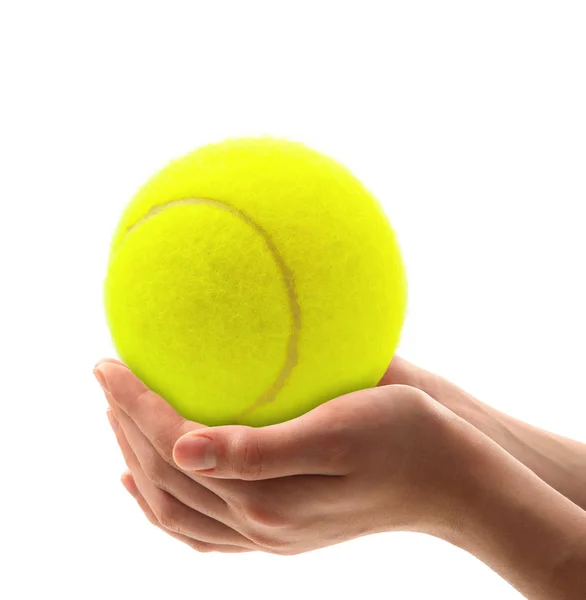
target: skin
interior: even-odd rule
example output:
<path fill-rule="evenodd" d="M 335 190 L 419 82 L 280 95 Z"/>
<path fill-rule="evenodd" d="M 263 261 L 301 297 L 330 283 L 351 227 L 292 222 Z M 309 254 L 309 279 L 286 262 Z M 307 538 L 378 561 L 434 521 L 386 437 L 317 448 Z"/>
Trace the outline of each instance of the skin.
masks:
<path fill-rule="evenodd" d="M 108 416 L 128 467 L 121 480 L 152 523 L 198 551 L 242 552 L 259 551 L 282 555 L 298 554 L 370 534 L 386 531 L 415 531 L 439 537 L 476 555 L 531 600 L 583 599 L 586 589 L 586 495 L 585 483 L 586 446 L 529 426 L 480 403 L 458 387 L 396 356 L 378 387 L 335 398 L 296 419 L 268 427 L 224 426 L 211 428 L 184 419 L 117 360 L 100 360 L 94 371 L 109 401 Z"/>
<path fill-rule="evenodd" d="M 488 436 L 518 460 L 535 472 L 541 479 L 586 511 L 586 444 L 564 437 L 530 425 L 503 413 L 481 402 L 454 384 L 439 376 L 418 367 L 400 357 L 394 357 L 391 366 L 381 381 L 380 385 L 399 383 L 417 388 L 425 392 L 452 412 L 468 422 Z"/>

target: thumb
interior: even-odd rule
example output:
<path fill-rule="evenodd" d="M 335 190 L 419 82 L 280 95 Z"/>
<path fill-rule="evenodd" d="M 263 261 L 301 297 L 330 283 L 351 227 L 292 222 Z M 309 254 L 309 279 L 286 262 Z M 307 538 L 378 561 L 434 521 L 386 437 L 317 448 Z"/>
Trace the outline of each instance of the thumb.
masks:
<path fill-rule="evenodd" d="M 342 475 L 349 472 L 347 458 L 349 454 L 350 436 L 344 434 L 343 427 L 334 427 L 328 421 L 332 413 L 326 403 L 302 416 L 283 423 L 258 428 L 246 426 L 220 426 L 197 430 L 187 433 L 176 441 L 173 452 L 173 460 L 182 470 L 212 477 L 231 479 L 258 480 L 305 474 Z"/>

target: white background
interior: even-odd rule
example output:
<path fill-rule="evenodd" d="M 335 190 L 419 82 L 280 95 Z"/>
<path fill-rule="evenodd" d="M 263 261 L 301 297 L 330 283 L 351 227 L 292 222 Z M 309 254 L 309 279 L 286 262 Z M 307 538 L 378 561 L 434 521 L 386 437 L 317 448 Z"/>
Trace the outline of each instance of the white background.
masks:
<path fill-rule="evenodd" d="M 584 374 L 586 355 L 585 223 L 586 183 L 586 19 L 584 2 L 417 2 L 221 2 L 32 2 L 7 0 L 0 6 L 0 259 L 2 263 L 0 388 L 2 392 L 1 597 L 7 599 L 180 598 L 389 598 L 512 599 L 521 597 L 476 559 L 436 539 L 410 534 L 381 534 L 298 556 L 198 554 L 151 527 L 118 481 L 123 464 L 105 417 L 105 401 L 91 375 L 96 359 L 113 353 L 103 315 L 101 291 L 110 236 L 124 205 L 142 183 L 169 160 L 207 142 L 234 135 L 270 133 L 302 141 L 347 164 L 383 202 L 402 244 L 410 282 L 410 304 L 400 354 L 457 382 L 483 400 L 531 423 L 586 441 Z"/>

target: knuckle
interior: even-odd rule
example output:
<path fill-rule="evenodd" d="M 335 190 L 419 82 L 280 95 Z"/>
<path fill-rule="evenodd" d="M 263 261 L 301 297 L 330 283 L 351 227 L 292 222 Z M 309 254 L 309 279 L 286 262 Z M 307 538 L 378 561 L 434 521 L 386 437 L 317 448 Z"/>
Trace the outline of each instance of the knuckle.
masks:
<path fill-rule="evenodd" d="M 215 551 L 215 548 L 211 545 L 201 541 L 197 540 L 191 540 L 189 544 L 193 549 L 200 553 L 209 553 Z"/>
<path fill-rule="evenodd" d="M 407 385 L 398 384 L 392 387 L 397 394 L 400 394 L 402 404 L 419 409 L 426 407 L 429 403 L 429 396 L 423 391 Z"/>
<path fill-rule="evenodd" d="M 240 436 L 234 443 L 232 449 L 232 465 L 235 473 L 243 480 L 255 480 L 259 478 L 262 473 L 263 459 L 260 445 L 257 435 L 252 435 L 248 432 Z"/>
<path fill-rule="evenodd" d="M 398 416 L 406 423 L 412 426 L 425 427 L 435 422 L 439 413 L 436 408 L 437 404 L 423 391 L 405 386 L 400 389 L 400 402 L 397 407 Z"/>
<path fill-rule="evenodd" d="M 289 525 L 289 520 L 284 516 L 276 511 L 265 503 L 257 500 L 248 504 L 245 509 L 245 513 L 248 520 L 258 526 L 274 529 L 282 529 Z"/>
<path fill-rule="evenodd" d="M 256 527 L 261 527 L 273 529 L 288 529 L 292 526 L 289 518 L 281 512 L 275 510 L 274 505 L 269 495 L 262 498 L 248 495 L 236 494 L 229 502 L 234 512 L 237 519 L 251 524 Z"/>
<path fill-rule="evenodd" d="M 173 448 L 176 441 L 184 432 L 184 420 L 178 420 L 154 437 L 153 444 L 159 454 L 162 458 L 162 460 L 170 464 L 174 464 L 173 453 Z"/>
<path fill-rule="evenodd" d="M 154 511 L 159 522 L 162 527 L 169 530 L 179 532 L 178 521 L 178 506 L 176 501 L 169 497 L 163 497 L 159 502 L 156 511 Z"/>
<path fill-rule="evenodd" d="M 286 553 L 291 550 L 289 542 L 278 538 L 276 536 L 261 532 L 252 532 L 247 536 L 253 543 L 271 553 L 276 554 Z"/>
<path fill-rule="evenodd" d="M 165 489 L 165 482 L 166 464 L 157 454 L 153 453 L 144 460 L 142 465 L 144 473 L 151 482 L 158 488 Z"/>
<path fill-rule="evenodd" d="M 172 456 L 172 445 L 169 440 L 168 436 L 161 434 L 154 438 L 153 444 L 156 449 L 163 460 L 168 463 L 171 463 L 173 459 Z"/>

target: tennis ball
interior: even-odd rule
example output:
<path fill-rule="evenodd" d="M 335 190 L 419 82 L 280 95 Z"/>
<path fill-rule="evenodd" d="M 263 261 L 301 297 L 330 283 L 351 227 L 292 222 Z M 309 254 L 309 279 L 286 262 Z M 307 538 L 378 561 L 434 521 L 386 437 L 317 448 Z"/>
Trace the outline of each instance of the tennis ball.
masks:
<path fill-rule="evenodd" d="M 119 356 L 144 383 L 165 398 L 182 416 L 208 426 L 231 424 L 262 426 L 292 419 L 339 395 L 378 384 L 396 349 L 406 310 L 406 278 L 396 237 L 378 201 L 348 170 L 335 161 L 299 143 L 269 137 L 232 139 L 200 148 L 166 166 L 140 189 L 125 210 L 112 239 L 105 288 L 106 318 Z"/>

